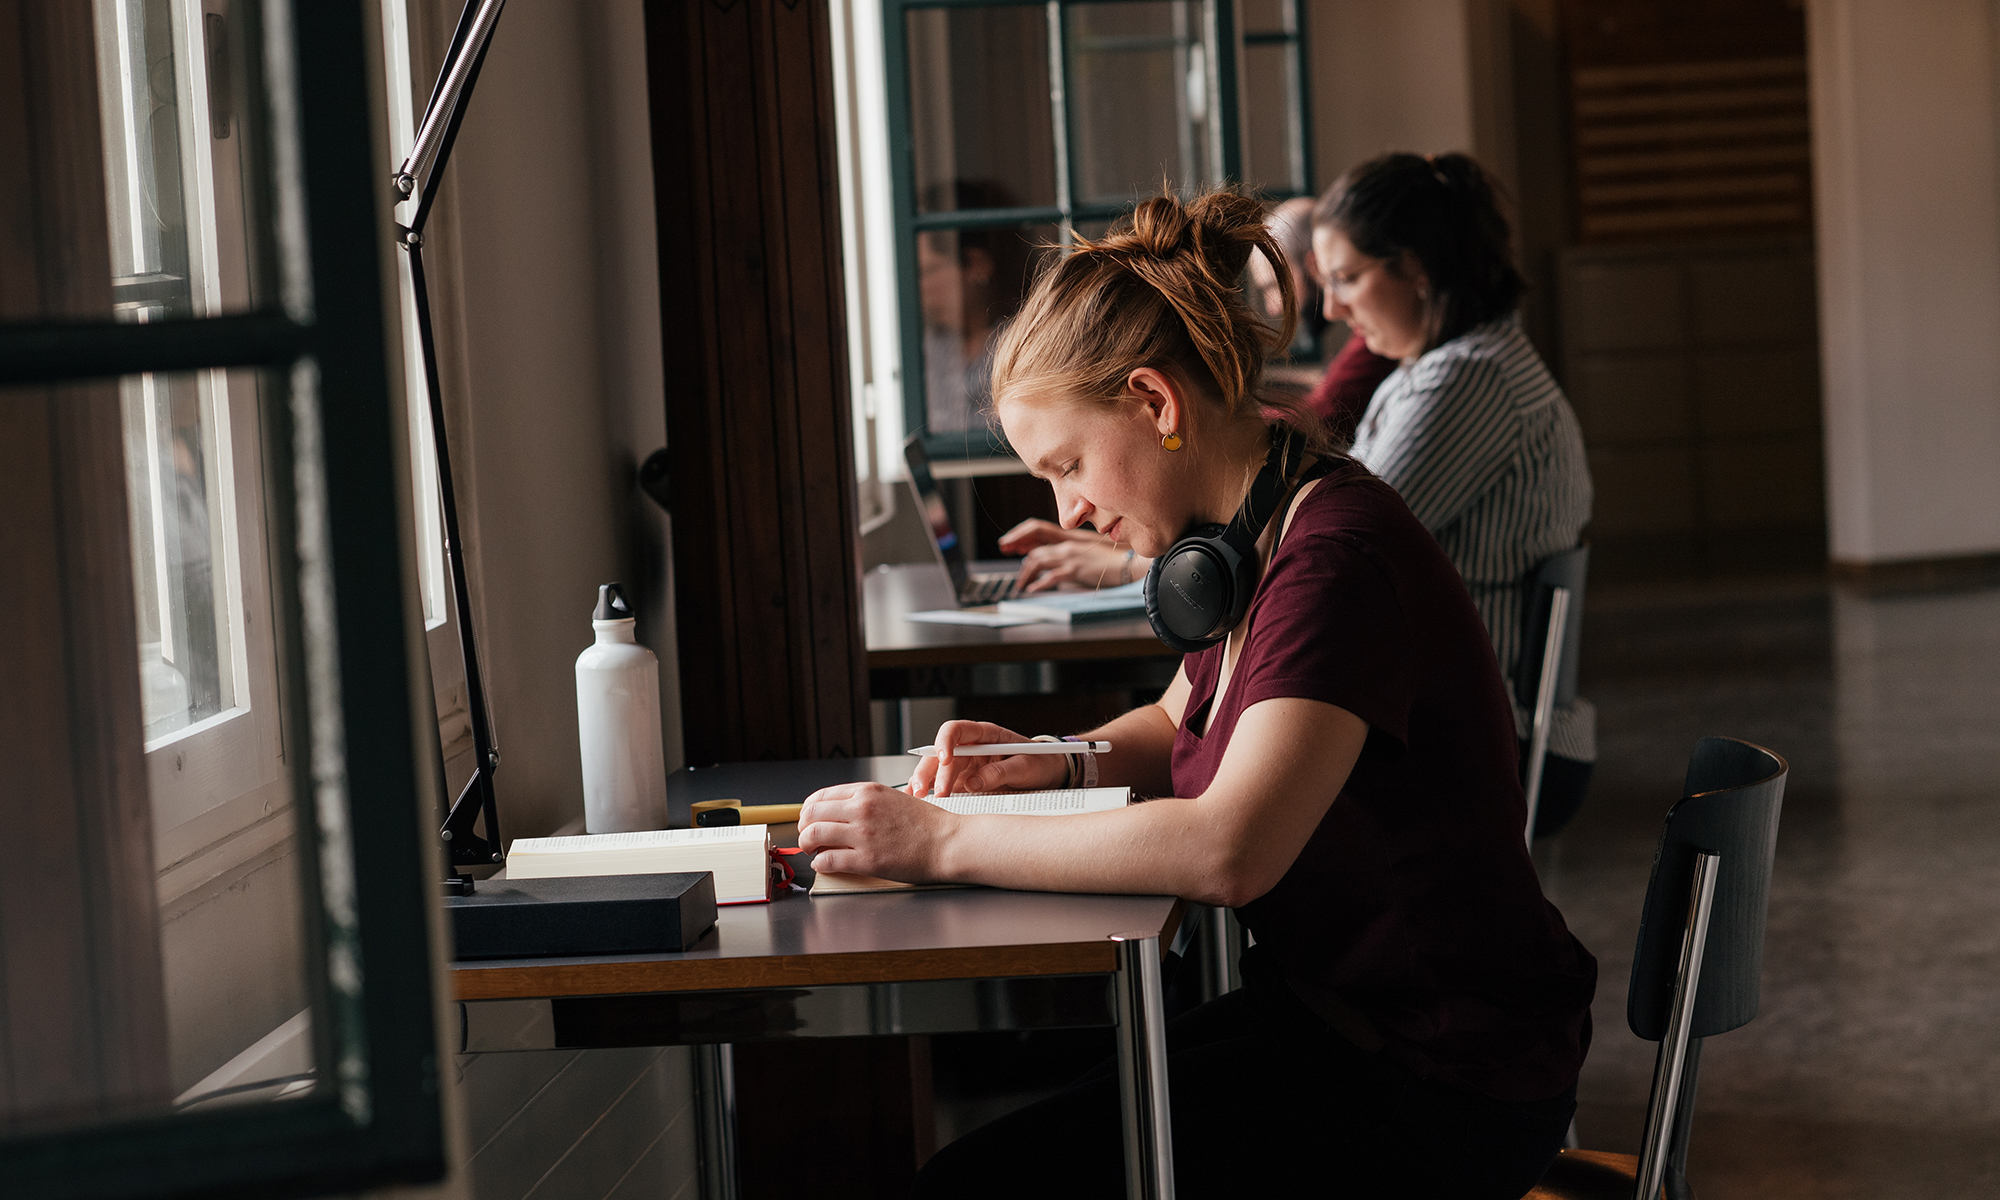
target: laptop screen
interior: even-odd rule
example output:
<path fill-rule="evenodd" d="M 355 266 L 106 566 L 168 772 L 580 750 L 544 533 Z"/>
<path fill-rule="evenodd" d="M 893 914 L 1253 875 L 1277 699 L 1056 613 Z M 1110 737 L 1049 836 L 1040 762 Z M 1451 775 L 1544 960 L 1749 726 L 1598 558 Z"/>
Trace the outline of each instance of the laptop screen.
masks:
<path fill-rule="evenodd" d="M 919 434 L 911 434 L 904 443 L 906 466 L 934 546 L 956 590 L 962 595 L 970 578 L 964 547 L 952 524 L 944 498 L 933 473 Z"/>

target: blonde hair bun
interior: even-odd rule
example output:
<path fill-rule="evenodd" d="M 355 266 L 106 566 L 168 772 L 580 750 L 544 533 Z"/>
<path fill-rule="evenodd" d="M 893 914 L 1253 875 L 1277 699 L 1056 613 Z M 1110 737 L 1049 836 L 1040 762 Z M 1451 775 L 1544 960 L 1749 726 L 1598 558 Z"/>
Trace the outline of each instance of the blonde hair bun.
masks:
<path fill-rule="evenodd" d="M 1168 192 L 1145 199 L 1101 238 L 1084 240 L 1042 272 L 995 351 L 991 395 L 997 400 L 1018 392 L 1106 402 L 1122 401 L 1129 372 L 1144 366 L 1172 373 L 1217 402 L 1231 419 L 1255 404 L 1265 360 L 1292 340 L 1298 301 L 1284 252 L 1268 228 L 1262 203 L 1235 189 L 1216 189 L 1185 199 Z M 1276 328 L 1251 307 L 1242 284 L 1251 253 L 1261 250 L 1275 267 L 1282 298 L 1283 318 Z"/>
<path fill-rule="evenodd" d="M 1170 193 L 1145 199 L 1100 240 L 1080 243 L 1079 250 L 1121 254 L 1142 254 L 1167 264 L 1183 258 L 1207 276 L 1233 284 L 1247 266 L 1251 252 L 1268 241 L 1264 208 L 1258 201 L 1235 191 L 1212 191 L 1185 202 Z"/>

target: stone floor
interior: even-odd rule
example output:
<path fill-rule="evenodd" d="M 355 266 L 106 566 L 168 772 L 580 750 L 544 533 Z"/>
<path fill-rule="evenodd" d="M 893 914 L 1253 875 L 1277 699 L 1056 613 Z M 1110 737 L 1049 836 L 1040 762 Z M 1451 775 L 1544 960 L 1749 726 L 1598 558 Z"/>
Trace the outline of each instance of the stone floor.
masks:
<path fill-rule="evenodd" d="M 2000 590 L 1868 598 L 1803 579 L 1663 592 L 1655 588 L 1592 596 L 1585 626 L 1584 691 L 1600 708 L 1600 763 L 1587 806 L 1567 831 L 1537 847 L 1546 887 L 1601 964 L 1594 1043 L 1580 1087 L 1579 1133 L 1586 1147 L 1636 1152 L 1655 1050 L 1625 1027 L 1625 988 L 1653 847 L 1694 741 L 1709 732 L 1741 737 L 1774 749 L 1791 761 L 1772 890 L 1761 1015 L 1752 1024 L 1706 1043 L 1689 1174 L 1703 1200 L 1761 1197 L 1987 1197 L 2000 1195 Z"/>

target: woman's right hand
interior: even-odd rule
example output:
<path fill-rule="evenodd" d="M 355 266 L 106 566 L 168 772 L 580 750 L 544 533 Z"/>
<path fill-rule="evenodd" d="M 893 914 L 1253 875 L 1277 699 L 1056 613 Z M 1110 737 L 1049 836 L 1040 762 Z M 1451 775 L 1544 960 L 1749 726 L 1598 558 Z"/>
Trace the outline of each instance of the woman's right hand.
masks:
<path fill-rule="evenodd" d="M 993 756 L 954 756 L 953 749 L 964 745 L 1026 742 L 1032 739 L 992 723 L 956 720 L 940 725 L 936 737 L 937 754 L 924 757 L 910 777 L 909 791 L 912 796 L 946 796 L 956 793 L 981 793 L 1005 790 L 1047 790 L 1060 787 L 1067 776 L 1067 756 L 1054 754 Z"/>

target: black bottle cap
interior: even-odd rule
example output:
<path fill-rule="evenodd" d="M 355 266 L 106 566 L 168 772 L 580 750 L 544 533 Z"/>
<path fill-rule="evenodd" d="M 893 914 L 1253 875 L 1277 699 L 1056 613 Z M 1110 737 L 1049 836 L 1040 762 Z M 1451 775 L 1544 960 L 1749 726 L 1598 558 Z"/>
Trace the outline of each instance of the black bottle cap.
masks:
<path fill-rule="evenodd" d="M 600 586 L 597 605 L 592 615 L 592 620 L 599 621 L 637 619 L 621 592 L 621 584 L 614 582 Z"/>

